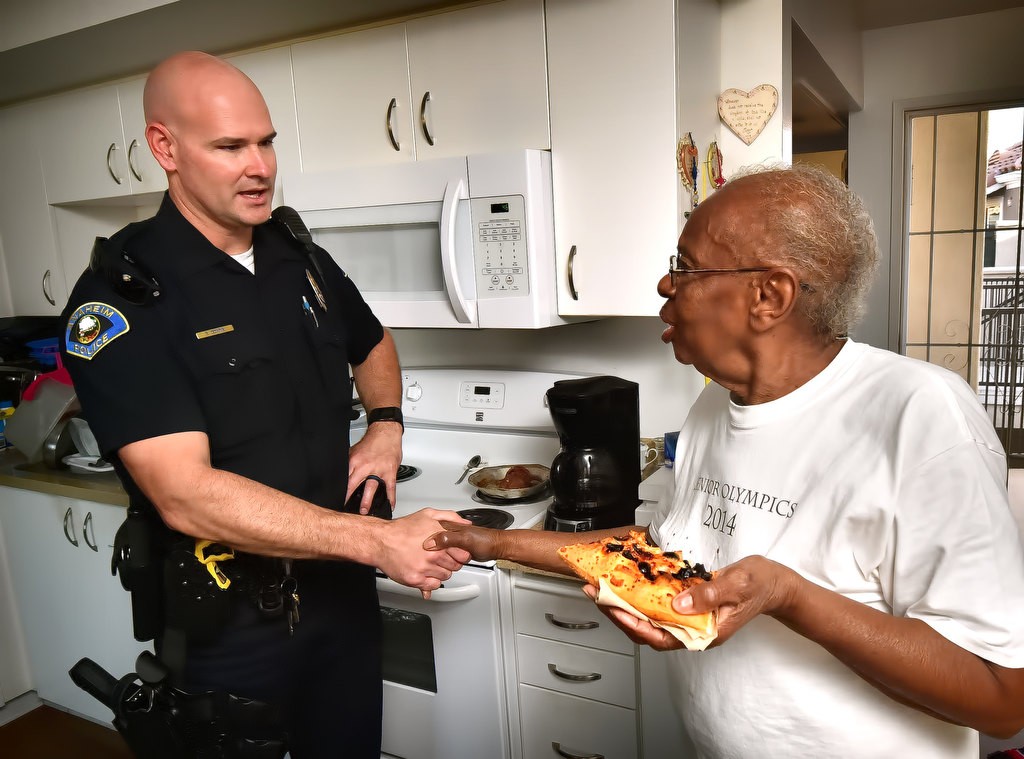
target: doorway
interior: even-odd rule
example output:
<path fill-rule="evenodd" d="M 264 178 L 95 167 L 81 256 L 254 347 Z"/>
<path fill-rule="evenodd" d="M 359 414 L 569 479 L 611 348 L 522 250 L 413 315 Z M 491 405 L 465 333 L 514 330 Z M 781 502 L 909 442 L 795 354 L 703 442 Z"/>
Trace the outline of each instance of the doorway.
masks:
<path fill-rule="evenodd" d="M 1002 441 L 1010 469 L 1024 471 L 1024 286 L 1022 267 L 1020 196 L 1021 144 L 1024 139 L 1024 103 L 908 112 L 905 126 L 910 166 L 905 189 L 904 248 L 904 320 L 901 350 L 909 356 L 941 365 L 961 375 L 975 389 Z"/>

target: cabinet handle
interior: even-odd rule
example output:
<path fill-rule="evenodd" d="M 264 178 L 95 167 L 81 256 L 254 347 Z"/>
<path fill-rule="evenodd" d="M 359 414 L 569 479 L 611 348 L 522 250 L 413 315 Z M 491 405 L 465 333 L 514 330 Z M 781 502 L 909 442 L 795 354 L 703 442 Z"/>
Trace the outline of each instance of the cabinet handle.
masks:
<path fill-rule="evenodd" d="M 556 664 L 548 663 L 549 672 L 559 678 L 565 680 L 572 682 L 593 682 L 601 679 L 602 675 L 598 673 L 582 674 L 578 675 L 566 673 L 559 670 Z"/>
<path fill-rule="evenodd" d="M 138 182 L 142 182 L 143 178 L 141 172 L 136 167 L 134 161 L 134 155 L 135 151 L 138 146 L 138 141 L 133 138 L 128 150 L 128 165 L 132 174 Z"/>
<path fill-rule="evenodd" d="M 551 624 L 557 627 L 568 630 L 587 630 L 599 628 L 599 622 L 595 621 L 577 622 L 568 622 L 560 620 L 551 613 L 545 613 L 545 619 Z"/>
<path fill-rule="evenodd" d="M 578 301 L 579 297 L 574 282 L 574 261 L 577 252 L 577 248 L 574 244 L 570 250 L 568 260 L 568 285 L 572 299 Z"/>
<path fill-rule="evenodd" d="M 74 534 L 72 509 L 69 506 L 64 516 L 63 525 L 65 537 L 73 546 L 78 547 L 78 541 Z M 69 530 L 69 522 L 70 523 L 70 529 Z"/>
<path fill-rule="evenodd" d="M 386 114 L 386 128 L 389 139 L 395 151 L 400 151 L 400 144 L 395 137 L 393 127 L 393 116 L 394 112 L 397 107 L 397 100 L 392 98 L 388 106 Z"/>
<path fill-rule="evenodd" d="M 83 537 L 88 547 L 92 549 L 94 552 L 98 552 L 98 547 L 95 538 L 95 529 L 93 523 L 91 510 L 90 512 L 88 512 L 83 524 Z M 89 532 L 91 528 L 92 534 L 92 542 L 89 538 Z"/>
<path fill-rule="evenodd" d="M 560 743 L 553 741 L 551 745 L 553 749 L 558 755 L 567 759 L 605 759 L 603 754 L 598 754 L 594 753 L 590 754 L 580 754 L 572 752 L 562 748 Z"/>
<path fill-rule="evenodd" d="M 426 111 L 427 105 L 431 100 L 429 91 L 426 91 L 423 96 L 421 103 L 421 111 L 420 118 L 421 128 L 425 138 L 430 146 L 434 146 L 434 139 L 430 132 L 426 119 Z"/>
<path fill-rule="evenodd" d="M 118 185 L 122 184 L 122 179 L 115 173 L 111 163 L 111 157 L 113 153 L 117 148 L 116 143 L 111 143 L 108 149 L 106 158 L 108 171 L 110 175 Z"/>
<path fill-rule="evenodd" d="M 42 277 L 41 286 L 44 297 L 51 305 L 55 305 L 55 301 L 50 292 L 51 270 L 47 269 Z"/>

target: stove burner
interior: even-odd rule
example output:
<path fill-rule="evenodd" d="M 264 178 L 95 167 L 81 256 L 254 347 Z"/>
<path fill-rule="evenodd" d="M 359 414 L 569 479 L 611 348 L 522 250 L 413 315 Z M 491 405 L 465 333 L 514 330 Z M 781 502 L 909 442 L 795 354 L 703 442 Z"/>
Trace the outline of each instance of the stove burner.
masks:
<path fill-rule="evenodd" d="M 495 529 L 505 529 L 513 523 L 514 519 L 513 515 L 507 512 L 497 509 L 477 509 L 473 509 L 461 510 L 457 512 L 460 516 L 471 521 L 473 525 Z"/>
<path fill-rule="evenodd" d="M 402 482 L 413 479 L 418 476 L 421 472 L 420 468 L 404 464 L 398 466 L 397 475 L 397 482 Z"/>
<path fill-rule="evenodd" d="M 551 498 L 551 490 L 550 483 L 547 483 L 544 488 L 537 492 L 527 496 L 512 499 L 508 498 L 501 498 L 489 495 L 477 489 L 472 495 L 472 500 L 482 504 L 499 506 L 512 505 L 521 505 L 537 503 L 545 501 Z"/>

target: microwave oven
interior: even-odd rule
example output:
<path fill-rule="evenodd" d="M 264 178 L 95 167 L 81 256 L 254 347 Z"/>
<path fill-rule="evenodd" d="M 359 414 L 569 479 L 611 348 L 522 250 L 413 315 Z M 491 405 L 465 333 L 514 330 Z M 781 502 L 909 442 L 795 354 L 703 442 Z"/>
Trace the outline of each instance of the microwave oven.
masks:
<path fill-rule="evenodd" d="M 538 328 L 567 323 L 557 311 L 557 300 L 550 151 L 525 149 L 505 152 L 454 157 L 379 166 L 359 166 L 327 172 L 282 176 L 283 201 L 299 213 L 318 245 L 325 249 L 348 275 L 384 326 L 400 328 Z"/>

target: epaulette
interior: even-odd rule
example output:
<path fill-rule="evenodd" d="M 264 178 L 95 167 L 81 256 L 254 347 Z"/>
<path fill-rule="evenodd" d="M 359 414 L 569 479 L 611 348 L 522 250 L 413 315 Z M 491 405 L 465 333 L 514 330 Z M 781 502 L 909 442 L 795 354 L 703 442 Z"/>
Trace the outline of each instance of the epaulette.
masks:
<path fill-rule="evenodd" d="M 110 238 L 96 237 L 90 257 L 89 269 L 109 283 L 112 288 L 118 295 L 134 305 L 143 306 L 153 305 L 158 302 L 161 296 L 161 288 L 157 279 L 131 256 L 125 249 L 125 245 L 130 238 L 137 234 L 147 225 L 146 221 L 132 223 L 120 230 Z"/>

